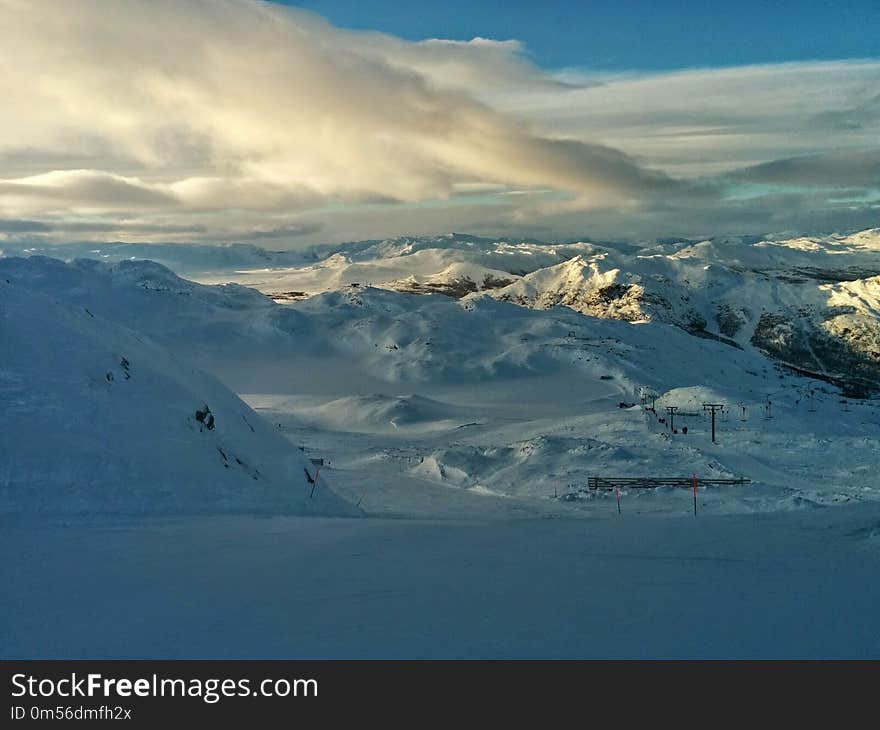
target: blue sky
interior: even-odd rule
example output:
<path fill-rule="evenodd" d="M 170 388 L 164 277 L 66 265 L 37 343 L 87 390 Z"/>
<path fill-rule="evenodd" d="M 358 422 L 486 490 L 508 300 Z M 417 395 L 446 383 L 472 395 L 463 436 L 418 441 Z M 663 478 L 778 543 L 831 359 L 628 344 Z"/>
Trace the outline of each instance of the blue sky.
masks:
<path fill-rule="evenodd" d="M 444 0 L 440 2 L 401 2 L 397 0 L 311 0 L 285 3 L 318 12 L 339 27 L 387 32 L 409 40 L 440 38 L 467 40 L 477 36 L 499 39 L 514 38 L 524 42 L 538 64 L 546 68 L 581 67 L 610 70 L 663 70 L 691 67 L 711 67 L 763 63 L 872 57 L 880 56 L 880 3 L 876 0 L 546 0 L 539 2 L 520 0 Z"/>

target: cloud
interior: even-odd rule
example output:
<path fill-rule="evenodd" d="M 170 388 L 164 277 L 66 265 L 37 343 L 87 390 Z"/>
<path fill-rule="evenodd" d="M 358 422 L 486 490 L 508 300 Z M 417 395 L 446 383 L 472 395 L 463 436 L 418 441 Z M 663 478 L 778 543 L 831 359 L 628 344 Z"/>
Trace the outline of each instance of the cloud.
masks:
<path fill-rule="evenodd" d="M 204 225 L 181 223 L 165 223 L 122 219 L 112 220 L 73 220 L 66 217 L 56 220 L 0 219 L 0 239 L 10 241 L 42 240 L 47 238 L 72 240 L 78 237 L 87 236 L 101 240 L 140 239 L 148 240 L 155 237 L 180 236 L 189 237 L 193 235 L 205 234 L 207 230 Z"/>
<path fill-rule="evenodd" d="M 52 229 L 46 222 L 23 219 L 0 219 L 0 233 L 42 233 L 51 231 Z"/>
<path fill-rule="evenodd" d="M 496 40 L 478 37 L 468 41 L 451 40 L 434 38 L 415 43 L 407 42 L 386 34 L 363 34 L 359 40 L 360 52 L 371 55 L 376 59 L 406 73 L 416 72 L 437 88 L 457 90 L 480 97 L 492 97 L 500 93 L 505 94 L 547 92 L 590 86 L 595 82 L 586 80 L 568 81 L 550 76 L 531 61 L 524 46 L 517 40 Z"/>
<path fill-rule="evenodd" d="M 182 204 L 198 207 L 289 208 L 326 202 L 348 204 L 379 199 L 410 202 L 451 195 L 458 182 L 495 182 L 520 186 L 554 186 L 590 201 L 640 198 L 662 193 L 663 183 L 678 187 L 661 173 L 646 171 L 626 155 L 601 145 L 551 139 L 533 134 L 524 124 L 475 100 L 481 83 L 501 83 L 518 88 L 555 88 L 562 85 L 544 75 L 522 55 L 520 45 L 476 39 L 468 44 L 435 40 L 412 44 L 385 35 L 338 30 L 309 13 L 249 0 L 113 0 L 112 9 L 97 0 L 61 3 L 44 0 L 0 0 L 0 18 L 5 31 L 0 60 L 5 70 L 0 86 L 7 107 L 0 124 L 0 153 L 14 156 L 16 148 L 39 149 L 46 155 L 103 155 L 108 162 L 133 161 L 138 168 L 125 177 L 66 171 L 64 181 L 6 181 L 3 194 L 87 203 L 90 193 L 97 208 L 116 196 L 119 205 Z"/>
<path fill-rule="evenodd" d="M 834 131 L 859 131 L 872 128 L 876 130 L 880 125 L 880 92 L 865 99 L 863 92 L 849 108 L 827 110 L 814 115 L 809 120 L 810 125 L 816 128 Z M 876 92 L 876 84 L 872 89 Z"/>
<path fill-rule="evenodd" d="M 49 222 L 52 234 L 63 235 L 63 219 L 112 235 L 146 235 L 171 231 L 211 240 L 262 235 L 282 241 L 351 238 L 425 228 L 500 230 L 531 226 L 563 233 L 611 227 L 663 231 L 687 221 L 742 221 L 741 203 L 724 199 L 730 184 L 795 180 L 817 187 L 833 178 L 838 186 L 867 185 L 873 180 L 870 165 L 857 154 L 875 148 L 880 116 L 880 61 L 763 66 L 656 74 L 596 75 L 579 71 L 550 75 L 535 65 L 519 41 L 476 38 L 468 42 L 433 39 L 412 43 L 386 34 L 341 30 L 306 11 L 252 0 L 77 0 L 1 0 L 0 93 L 0 215 L 9 220 Z M 786 198 L 795 207 L 804 199 Z"/>
<path fill-rule="evenodd" d="M 87 209 L 103 210 L 121 207 L 158 207 L 172 205 L 177 202 L 174 196 L 136 178 L 128 178 L 96 170 L 73 170 L 69 171 L 54 171 L 30 177 L 10 180 L 0 180 L 0 206 L 21 210 L 30 208 L 38 210 L 46 206 L 64 205 L 72 210 Z"/>
<path fill-rule="evenodd" d="M 757 183 L 834 188 L 853 188 L 880 187 L 880 148 L 855 152 L 834 152 L 781 159 L 745 168 L 732 174 L 731 178 Z"/>
<path fill-rule="evenodd" d="M 240 240 L 251 240 L 284 239 L 298 237 L 317 233 L 323 230 L 324 225 L 319 222 L 314 222 L 310 223 L 290 224 L 285 226 L 266 229 L 258 229 L 235 236 Z"/>
<path fill-rule="evenodd" d="M 873 99 L 880 94 L 880 60 L 795 63 L 715 69 L 699 69 L 662 73 L 593 76 L 569 72 L 563 78 L 602 81 L 589 87 L 560 92 L 537 92 L 500 96 L 495 104 L 504 110 L 528 119 L 546 134 L 561 134 L 623 148 L 644 164 L 681 176 L 711 175 L 779 158 L 844 149 L 875 147 L 880 127 L 880 106 Z M 846 125 L 848 134 L 840 133 Z"/>

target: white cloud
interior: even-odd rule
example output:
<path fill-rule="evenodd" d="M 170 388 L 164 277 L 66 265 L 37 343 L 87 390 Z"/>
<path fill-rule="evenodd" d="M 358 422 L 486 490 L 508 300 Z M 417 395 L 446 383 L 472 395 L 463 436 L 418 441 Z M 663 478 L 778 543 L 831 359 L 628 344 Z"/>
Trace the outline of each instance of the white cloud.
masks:
<path fill-rule="evenodd" d="M 61 3 L 44 0 L 0 0 L 4 42 L 0 49 L 0 62 L 5 70 L 0 87 L 7 104 L 0 126 L 0 149 L 7 153 L 21 147 L 59 154 L 78 153 L 79 141 L 117 166 L 120 159 L 137 161 L 141 179 L 167 184 L 176 195 L 199 206 L 259 206 L 292 205 L 315 198 L 344 202 L 380 199 L 411 201 L 452 194 L 456 182 L 496 182 L 526 185 L 553 185 L 591 199 L 637 198 L 655 191 L 662 176 L 644 172 L 623 154 L 596 145 L 563 143 L 533 135 L 524 125 L 481 104 L 463 90 L 480 80 L 549 88 L 555 85 L 521 56 L 518 45 L 479 40 L 466 44 L 431 41 L 415 44 L 376 34 L 341 31 L 308 13 L 246 0 L 125 0 Z"/>
<path fill-rule="evenodd" d="M 535 91 L 501 95 L 493 101 L 499 108 L 532 121 L 548 134 L 561 134 L 623 148 L 646 165 L 684 176 L 712 174 L 779 158 L 836 150 L 877 147 L 880 130 L 880 60 L 781 64 L 715 69 L 700 69 L 663 73 L 594 76 L 579 71 L 559 75 L 570 82 L 595 82 L 589 86 L 567 90 Z"/>
<path fill-rule="evenodd" d="M 611 229 L 616 216 L 629 229 L 681 221 L 683 209 L 708 226 L 716 209 L 720 223 L 745 217 L 718 199 L 725 181 L 698 179 L 783 158 L 876 147 L 880 62 L 804 64 L 644 75 L 594 76 L 581 72 L 550 76 L 534 65 L 518 41 L 433 39 L 415 43 L 381 34 L 340 30 L 311 13 L 252 0 L 0 0 L 0 99 L 0 216 L 12 221 L 47 220 L 59 232 L 65 217 L 114 236 L 113 221 L 143 232 L 174 230 L 208 238 L 267 231 L 273 237 L 359 237 L 358 230 L 391 234 L 428 226 L 501 232 L 519 226 L 563 235 L 589 231 L 594 222 Z M 751 175 L 820 174 L 827 168 L 846 178 L 844 157 L 832 165 L 785 164 L 753 171 Z"/>

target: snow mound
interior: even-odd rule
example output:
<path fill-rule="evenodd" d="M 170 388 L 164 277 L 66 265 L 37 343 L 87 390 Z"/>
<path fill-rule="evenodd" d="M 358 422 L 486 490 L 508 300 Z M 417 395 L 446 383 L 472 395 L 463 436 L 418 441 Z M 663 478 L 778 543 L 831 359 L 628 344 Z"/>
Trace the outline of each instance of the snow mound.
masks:
<path fill-rule="evenodd" d="M 348 396 L 313 407 L 299 408 L 294 411 L 298 418 L 307 423 L 335 430 L 370 433 L 404 431 L 402 432 L 444 430 L 457 428 L 461 423 L 461 411 L 436 400 L 418 395 L 390 396 L 379 394 Z"/>
<path fill-rule="evenodd" d="M 0 342 L 4 343 L 0 366 L 0 442 L 0 512 L 95 513 L 222 513 L 235 512 L 340 515 L 356 513 L 323 482 L 310 498 L 314 469 L 301 453 L 211 375 L 198 371 L 157 345 L 80 307 L 59 304 L 42 294 L 0 279 Z"/>

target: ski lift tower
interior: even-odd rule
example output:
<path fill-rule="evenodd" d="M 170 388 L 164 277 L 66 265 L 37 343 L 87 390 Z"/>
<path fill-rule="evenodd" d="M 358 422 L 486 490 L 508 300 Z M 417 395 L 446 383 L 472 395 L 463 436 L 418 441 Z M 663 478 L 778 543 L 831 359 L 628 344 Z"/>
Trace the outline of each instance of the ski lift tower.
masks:
<path fill-rule="evenodd" d="M 716 420 L 716 412 L 721 411 L 723 414 L 724 404 L 704 403 L 702 407 L 704 411 L 710 412 L 711 418 L 711 439 L 713 443 L 716 443 L 716 430 L 715 426 Z"/>

